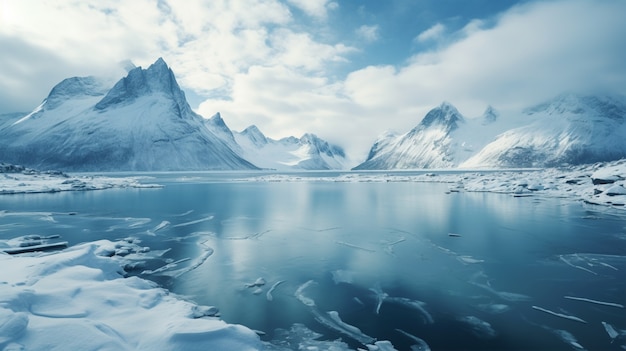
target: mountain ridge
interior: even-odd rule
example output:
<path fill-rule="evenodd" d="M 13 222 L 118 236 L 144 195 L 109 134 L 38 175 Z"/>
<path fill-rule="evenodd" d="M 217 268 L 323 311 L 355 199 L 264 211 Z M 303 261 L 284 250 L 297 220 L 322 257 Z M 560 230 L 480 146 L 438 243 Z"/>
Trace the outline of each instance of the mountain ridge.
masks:
<path fill-rule="evenodd" d="M 571 93 L 563 93 L 549 100 L 522 110 L 519 117 L 507 116 L 510 121 L 504 123 L 499 112 L 490 105 L 481 116 L 473 119 L 464 118 L 450 103 L 445 102 L 429 111 L 415 128 L 402 135 L 384 134 L 375 141 L 365 161 L 352 169 L 358 170 L 373 169 L 465 168 L 506 168 L 529 167 L 552 167 L 614 160 L 626 157 L 626 98 L 615 96 L 580 95 Z"/>

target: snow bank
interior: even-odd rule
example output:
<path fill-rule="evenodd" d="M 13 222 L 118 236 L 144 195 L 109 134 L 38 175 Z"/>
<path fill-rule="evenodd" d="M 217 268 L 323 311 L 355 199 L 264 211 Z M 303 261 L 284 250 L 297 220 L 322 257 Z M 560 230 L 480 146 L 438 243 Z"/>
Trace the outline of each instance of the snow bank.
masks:
<path fill-rule="evenodd" d="M 125 259 L 115 254 L 116 243 L 105 240 L 70 247 L 63 251 L 47 254 L 12 256 L 0 253 L 0 266 L 4 267 L 0 272 L 0 349 L 23 350 L 239 350 L 259 350 L 263 348 L 260 340 L 254 332 L 242 326 L 229 324 L 214 317 L 199 313 L 203 308 L 174 296 L 151 282 L 135 277 L 125 277 L 122 268 Z"/>
<path fill-rule="evenodd" d="M 71 176 L 61 172 L 50 171 L 46 172 L 41 172 L 19 166 L 17 166 L 0 163 L 0 194 L 44 193 L 48 193 L 64 191 L 75 191 L 100 190 L 114 188 L 152 188 L 161 187 L 160 185 L 152 184 L 144 184 L 140 183 L 140 177 L 125 177 L 121 178 L 100 176 Z"/>

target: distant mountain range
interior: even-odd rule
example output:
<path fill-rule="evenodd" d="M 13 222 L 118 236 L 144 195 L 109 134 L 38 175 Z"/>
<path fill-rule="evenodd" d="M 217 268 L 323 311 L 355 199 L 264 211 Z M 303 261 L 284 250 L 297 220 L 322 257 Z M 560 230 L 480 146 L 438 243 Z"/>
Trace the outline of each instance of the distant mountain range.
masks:
<path fill-rule="evenodd" d="M 0 119 L 0 161 L 41 169 L 55 169 L 69 171 L 164 171 L 187 170 L 251 170 L 263 168 L 298 169 L 328 169 L 345 168 L 345 154 L 340 147 L 331 145 L 309 133 L 299 139 L 291 138 L 275 141 L 266 138 L 259 132 L 253 136 L 251 127 L 237 136 L 238 141 L 219 116 L 207 120 L 192 111 L 172 72 L 163 59 L 159 59 L 145 70 L 140 67 L 132 68 L 126 77 L 118 81 L 112 88 L 94 77 L 77 77 L 65 79 L 53 88 L 47 98 L 32 113 L 3 115 Z M 253 143 L 254 136 L 266 141 L 266 145 Z"/>
<path fill-rule="evenodd" d="M 161 58 L 146 69 L 129 65 L 128 75 L 112 86 L 94 77 L 76 77 L 65 79 L 53 88 L 47 98 L 31 112 L 0 115 L 0 161 L 44 170 L 49 169 L 68 171 L 136 171 L 297 169 L 308 170 L 346 169 L 350 167 L 349 158 L 340 146 L 333 145 L 308 132 L 299 138 L 291 137 L 276 140 L 266 137 L 254 124 L 240 132 L 232 131 L 219 113 L 206 119 L 192 111 L 171 70 Z M 513 116 L 503 116 L 494 108 L 488 107 L 480 118 L 465 118 L 452 104 L 445 102 L 428 112 L 415 128 L 402 135 L 387 132 L 380 136 L 371 148 L 366 160 L 353 169 L 359 170 L 446 168 L 491 168 L 546 167 L 589 163 L 626 158 L 626 98 L 619 96 L 585 96 L 573 94 L 563 94 L 551 100 L 524 110 Z"/>
<path fill-rule="evenodd" d="M 551 100 L 523 111 L 519 115 L 501 118 L 496 110 L 489 106 L 481 118 L 465 119 L 454 106 L 445 102 L 430 111 L 415 128 L 404 134 L 385 133 L 373 144 L 366 161 L 353 168 L 358 170 L 377 169 L 466 168 L 497 168 L 552 167 L 614 160 L 626 157 L 626 103 L 624 97 L 598 96 L 585 96 L 573 94 L 563 94 Z"/>
<path fill-rule="evenodd" d="M 341 147 L 330 144 L 313 134 L 308 133 L 299 138 L 293 136 L 275 140 L 267 137 L 254 125 L 248 127 L 241 132 L 235 132 L 229 129 L 219 113 L 217 113 L 206 121 L 207 128 L 218 136 L 243 158 L 264 169 L 290 170 L 288 169 L 319 170 L 345 169 L 348 167 L 346 154 Z"/>

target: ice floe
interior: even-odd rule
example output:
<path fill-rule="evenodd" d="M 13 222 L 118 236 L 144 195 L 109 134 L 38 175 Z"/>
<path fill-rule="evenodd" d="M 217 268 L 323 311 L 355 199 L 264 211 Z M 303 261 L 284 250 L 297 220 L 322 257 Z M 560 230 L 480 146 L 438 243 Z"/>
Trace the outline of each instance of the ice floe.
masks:
<path fill-rule="evenodd" d="M 264 286 L 266 284 L 266 280 L 264 278 L 260 277 L 253 282 L 251 283 L 246 283 L 245 286 L 247 288 L 251 288 Z"/>
<path fill-rule="evenodd" d="M 608 306 L 620 308 L 624 308 L 624 305 L 616 303 L 600 301 L 591 299 L 578 297 L 568 296 L 564 296 L 565 299 L 568 299 L 573 300 L 586 302 L 601 305 Z"/>
<path fill-rule="evenodd" d="M 296 350 L 319 351 L 355 351 L 348 344 L 340 340 L 320 340 L 323 335 L 312 330 L 300 323 L 295 323 L 288 329 L 277 328 L 274 333 L 275 337 L 269 342 L 265 343 L 265 351 L 291 351 Z M 358 351 L 397 351 L 389 341 L 375 341 L 373 344 L 363 345 L 367 349 L 357 348 Z"/>
<path fill-rule="evenodd" d="M 319 333 L 315 332 L 308 328 L 304 324 L 298 323 L 294 323 L 290 329 L 276 329 L 274 333 L 275 338 L 268 343 L 267 344 L 265 350 L 270 351 L 314 350 L 318 350 L 347 351 L 352 350 L 346 343 L 336 340 L 335 341 L 319 340 L 323 335 Z"/>
<path fill-rule="evenodd" d="M 316 321 L 322 325 L 330 329 L 340 333 L 364 345 L 374 344 L 376 339 L 365 334 L 357 327 L 344 322 L 340 317 L 338 311 L 333 311 L 321 312 L 318 308 L 314 300 L 304 295 L 304 290 L 317 283 L 315 281 L 309 280 L 298 287 L 295 293 L 296 298 L 305 305 L 309 307 L 311 313 Z"/>
<path fill-rule="evenodd" d="M 472 256 L 466 255 L 461 255 L 456 258 L 461 262 L 467 264 L 473 264 L 480 263 L 484 262 L 484 260 L 473 258 Z"/>
<path fill-rule="evenodd" d="M 381 306 L 385 303 L 400 305 L 419 312 L 422 319 L 425 324 L 431 324 L 435 322 L 432 315 L 423 307 L 427 305 L 424 302 L 403 297 L 395 297 L 391 296 L 382 290 L 380 284 L 376 284 L 374 287 L 369 289 L 371 291 L 375 294 L 376 304 L 375 311 L 376 315 L 380 313 Z"/>
<path fill-rule="evenodd" d="M 195 220 L 177 224 L 176 225 L 172 225 L 172 228 L 175 228 L 188 226 L 212 220 L 215 217 L 211 215 L 212 216 L 209 216 Z"/>
<path fill-rule="evenodd" d="M 571 333 L 565 330 L 553 329 L 552 332 L 557 335 L 560 339 L 571 346 L 576 350 L 580 350 L 581 351 L 585 350 L 585 349 Z"/>
<path fill-rule="evenodd" d="M 314 280 L 310 280 L 299 286 L 295 292 L 295 295 L 297 299 L 305 305 L 310 307 L 314 307 L 316 302 L 312 299 L 304 295 L 304 290 L 311 286 L 316 284 Z"/>
<path fill-rule="evenodd" d="M 159 231 L 166 228 L 167 227 L 171 224 L 169 221 L 165 221 L 165 220 L 150 230 L 148 230 L 148 234 L 153 235 Z"/>
<path fill-rule="evenodd" d="M 269 301 L 273 301 L 273 296 L 272 294 L 275 289 L 281 284 L 285 282 L 285 280 L 280 280 L 276 282 L 275 282 L 266 293 L 266 299 Z"/>
<path fill-rule="evenodd" d="M 167 262 L 160 267 L 152 270 L 143 270 L 140 274 L 149 275 L 155 275 L 168 276 L 173 278 L 177 278 L 197 268 L 203 264 L 214 252 L 212 248 L 208 246 L 206 241 L 199 241 L 196 245 L 201 249 L 201 253 L 194 259 L 187 257 L 174 261 Z M 190 262 L 187 266 L 182 266 L 181 263 Z"/>
<path fill-rule="evenodd" d="M 537 306 L 533 305 L 532 308 L 536 310 L 562 318 L 582 323 L 587 323 L 586 321 L 580 318 L 575 316 L 562 313 L 556 312 Z"/>
<path fill-rule="evenodd" d="M 322 324 L 355 340 L 365 345 L 372 344 L 377 340 L 365 334 L 357 327 L 344 322 L 340 317 L 338 311 L 330 311 L 326 312 L 326 316 L 320 313 L 314 312 L 314 316 L 316 320 Z"/>
<path fill-rule="evenodd" d="M 609 336 L 612 342 L 619 336 L 619 334 L 615 328 L 610 324 L 603 321 L 601 322 L 605 330 Z"/>
<path fill-rule="evenodd" d="M 52 253 L 11 256 L 0 254 L 0 265 L 12 268 L 0 270 L 0 348 L 7 350 L 48 350 L 55 349 L 78 350 L 259 350 L 264 348 L 257 335 L 251 330 L 242 326 L 229 324 L 214 317 L 217 313 L 214 308 L 198 306 L 183 300 L 150 282 L 137 277 L 125 277 L 123 267 L 127 258 L 115 255 L 117 246 L 128 246 L 127 242 L 118 243 L 104 240 L 73 246 L 62 251 Z"/>

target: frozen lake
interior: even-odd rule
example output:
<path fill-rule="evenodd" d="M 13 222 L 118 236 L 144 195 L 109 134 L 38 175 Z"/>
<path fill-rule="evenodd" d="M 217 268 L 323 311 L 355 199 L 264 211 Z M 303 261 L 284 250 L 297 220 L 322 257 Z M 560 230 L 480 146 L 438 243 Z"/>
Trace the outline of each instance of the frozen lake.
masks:
<path fill-rule="evenodd" d="M 327 340 L 341 339 L 355 349 L 371 339 L 390 340 L 397 350 L 407 350 L 421 339 L 433 350 L 524 350 L 621 349 L 622 335 L 612 344 L 610 329 L 626 330 L 626 218 L 622 212 L 564 199 L 514 196 L 488 193 L 447 193 L 447 184 L 400 182 L 334 182 L 322 181 L 270 182 L 245 181 L 245 174 L 218 173 L 160 174 L 147 181 L 166 185 L 160 189 L 116 189 L 101 191 L 0 196 L 0 240 L 27 234 L 58 235 L 72 244 L 100 239 L 138 238 L 155 252 L 170 249 L 131 272 L 159 283 L 168 289 L 201 304 L 218 306 L 225 321 L 244 325 L 266 333 L 262 340 L 285 338 L 276 328 L 289 329 L 296 323 L 303 324 Z M 315 177 L 332 177 L 334 173 L 315 173 Z"/>

